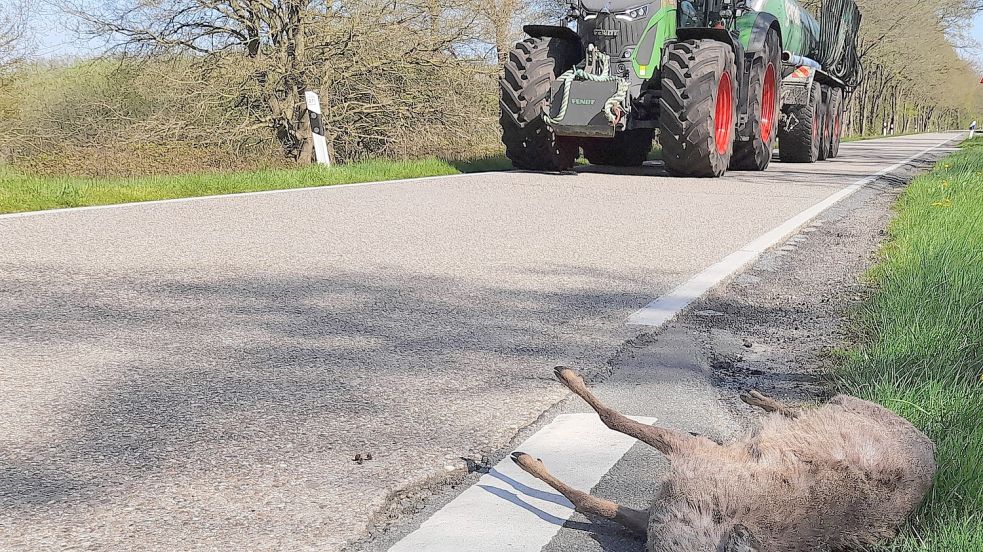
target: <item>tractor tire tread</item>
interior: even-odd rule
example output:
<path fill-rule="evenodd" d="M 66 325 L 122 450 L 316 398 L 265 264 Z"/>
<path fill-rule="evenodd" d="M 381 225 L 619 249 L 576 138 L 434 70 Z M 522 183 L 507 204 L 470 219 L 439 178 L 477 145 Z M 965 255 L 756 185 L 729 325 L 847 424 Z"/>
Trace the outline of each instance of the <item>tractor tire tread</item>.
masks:
<path fill-rule="evenodd" d="M 714 136 L 714 118 L 718 79 L 723 72 L 728 72 L 733 80 L 736 73 L 733 50 L 726 44 L 712 40 L 688 40 L 672 44 L 662 68 L 662 82 L 663 92 L 660 102 L 660 125 L 659 140 L 663 153 L 663 160 L 668 171 L 674 175 L 704 177 L 721 176 L 728 166 L 732 150 L 730 145 L 722 155 L 716 151 Z"/>
<path fill-rule="evenodd" d="M 750 140 L 735 142 L 730 168 L 735 170 L 762 171 L 769 166 L 774 148 L 777 126 L 777 121 L 772 121 L 773 128 L 767 140 L 762 138 L 761 121 L 763 106 L 763 91 L 767 67 L 770 62 L 776 70 L 774 118 L 778 116 L 781 99 L 781 53 L 780 40 L 776 32 L 770 30 L 765 39 L 763 49 L 752 58 L 750 70 L 748 105 L 747 110 Z"/>
<path fill-rule="evenodd" d="M 579 152 L 579 145 L 574 141 L 556 136 L 543 117 L 544 109 L 549 105 L 552 83 L 559 75 L 579 62 L 582 56 L 579 44 L 564 39 L 552 37 L 530 38 L 518 42 L 509 54 L 500 81 L 500 96 L 502 139 L 508 157 L 516 169 L 559 171 L 571 169 Z"/>

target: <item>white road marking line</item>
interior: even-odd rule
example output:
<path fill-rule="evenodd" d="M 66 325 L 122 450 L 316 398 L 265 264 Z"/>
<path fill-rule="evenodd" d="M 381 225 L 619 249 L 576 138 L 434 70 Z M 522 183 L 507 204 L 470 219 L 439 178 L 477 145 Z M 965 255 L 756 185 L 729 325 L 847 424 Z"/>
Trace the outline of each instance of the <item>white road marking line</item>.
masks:
<path fill-rule="evenodd" d="M 207 200 L 226 199 L 253 196 L 321 190 L 329 190 L 386 184 L 414 183 L 429 180 L 441 180 L 483 175 L 493 171 L 419 177 L 413 178 L 339 184 L 316 185 L 303 187 L 245 192 L 167 199 L 89 206 L 53 209 L 6 214 L 0 214 L 0 220 L 67 213 L 73 213 L 108 209 L 191 202 Z"/>
<path fill-rule="evenodd" d="M 572 505 L 564 497 L 544 483 L 528 475 L 506 457 L 478 481 L 430 517 L 415 531 L 390 548 L 390 552 L 499 552 L 505 550 L 520 552 L 539 552 L 554 536 L 573 513 Z M 588 490 L 594 487 L 637 441 L 632 438 L 606 428 L 596 414 L 561 414 L 521 444 L 517 449 L 544 460 L 549 470 L 561 480 L 579 489 Z M 632 417 L 637 421 L 647 424 L 655 423 L 655 417 Z"/>
<path fill-rule="evenodd" d="M 736 273 L 771 247 L 779 243 L 824 211 L 877 179 L 934 150 L 952 142 L 959 138 L 950 138 L 862 179 L 834 193 L 820 202 L 805 210 L 694 276 L 665 295 L 654 300 L 641 309 L 632 314 L 625 322 L 630 325 L 660 326 L 666 323 L 697 299 L 729 277 Z"/>

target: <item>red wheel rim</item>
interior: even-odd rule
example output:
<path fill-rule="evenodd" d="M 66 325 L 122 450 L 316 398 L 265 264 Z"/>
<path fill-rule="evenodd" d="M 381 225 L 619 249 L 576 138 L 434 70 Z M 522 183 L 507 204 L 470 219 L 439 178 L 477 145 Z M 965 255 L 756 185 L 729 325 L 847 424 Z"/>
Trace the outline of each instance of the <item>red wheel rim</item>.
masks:
<path fill-rule="evenodd" d="M 718 154 L 725 154 L 732 140 L 731 139 L 733 128 L 733 108 L 732 85 L 730 74 L 725 72 L 721 77 L 718 87 L 714 118 L 715 128 L 715 141 L 716 149 Z"/>
<path fill-rule="evenodd" d="M 836 115 L 835 121 L 834 136 L 834 140 L 840 137 L 841 133 L 841 123 L 842 117 L 839 111 Z"/>
<path fill-rule="evenodd" d="M 765 75 L 762 93 L 762 101 L 760 131 L 762 141 L 767 142 L 771 139 L 776 104 L 775 100 L 776 94 L 776 83 L 775 68 L 773 64 L 769 63 Z"/>

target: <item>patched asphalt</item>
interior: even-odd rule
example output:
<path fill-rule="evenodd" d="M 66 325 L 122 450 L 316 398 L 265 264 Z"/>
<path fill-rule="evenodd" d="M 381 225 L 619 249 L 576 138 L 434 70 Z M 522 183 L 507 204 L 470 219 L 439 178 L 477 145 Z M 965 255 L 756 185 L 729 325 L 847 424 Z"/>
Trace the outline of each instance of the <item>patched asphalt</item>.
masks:
<path fill-rule="evenodd" d="M 846 185 L 942 141 L 945 135 L 923 135 L 845 145 L 839 159 L 814 165 L 775 165 L 764 174 L 736 173 L 714 180 L 667 178 L 656 165 L 622 176 L 590 168 L 572 176 L 514 172 L 340 188 L 329 188 L 0 218 L 0 549 L 112 548 L 335 549 L 363 536 L 371 518 L 399 489 L 425 487 L 464 465 L 458 458 L 499 454 L 514 436 L 566 395 L 548 376 L 553 364 L 574 364 L 596 378 L 620 368 L 600 392 L 626 409 L 721 435 L 736 430 L 724 405 L 706 402 L 711 384 L 696 372 L 661 375 L 608 363 L 646 332 L 623 325 L 630 313 L 727 254 Z M 600 485 L 617 489 L 617 475 L 632 473 L 619 464 Z M 689 418 L 680 404 L 702 404 L 708 416 Z M 414 516 L 405 516 L 382 541 L 412 527 Z M 634 447 L 627 457 L 647 462 L 651 455 Z M 422 508 L 439 505 L 439 495 Z"/>

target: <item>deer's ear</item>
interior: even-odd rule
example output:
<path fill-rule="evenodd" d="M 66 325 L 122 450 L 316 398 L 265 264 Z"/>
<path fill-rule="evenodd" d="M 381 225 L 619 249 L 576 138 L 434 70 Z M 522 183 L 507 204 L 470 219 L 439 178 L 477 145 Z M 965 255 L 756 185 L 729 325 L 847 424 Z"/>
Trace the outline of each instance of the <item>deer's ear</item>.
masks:
<path fill-rule="evenodd" d="M 757 552 L 759 548 L 760 544 L 747 527 L 741 524 L 736 524 L 727 536 L 723 552 Z"/>

